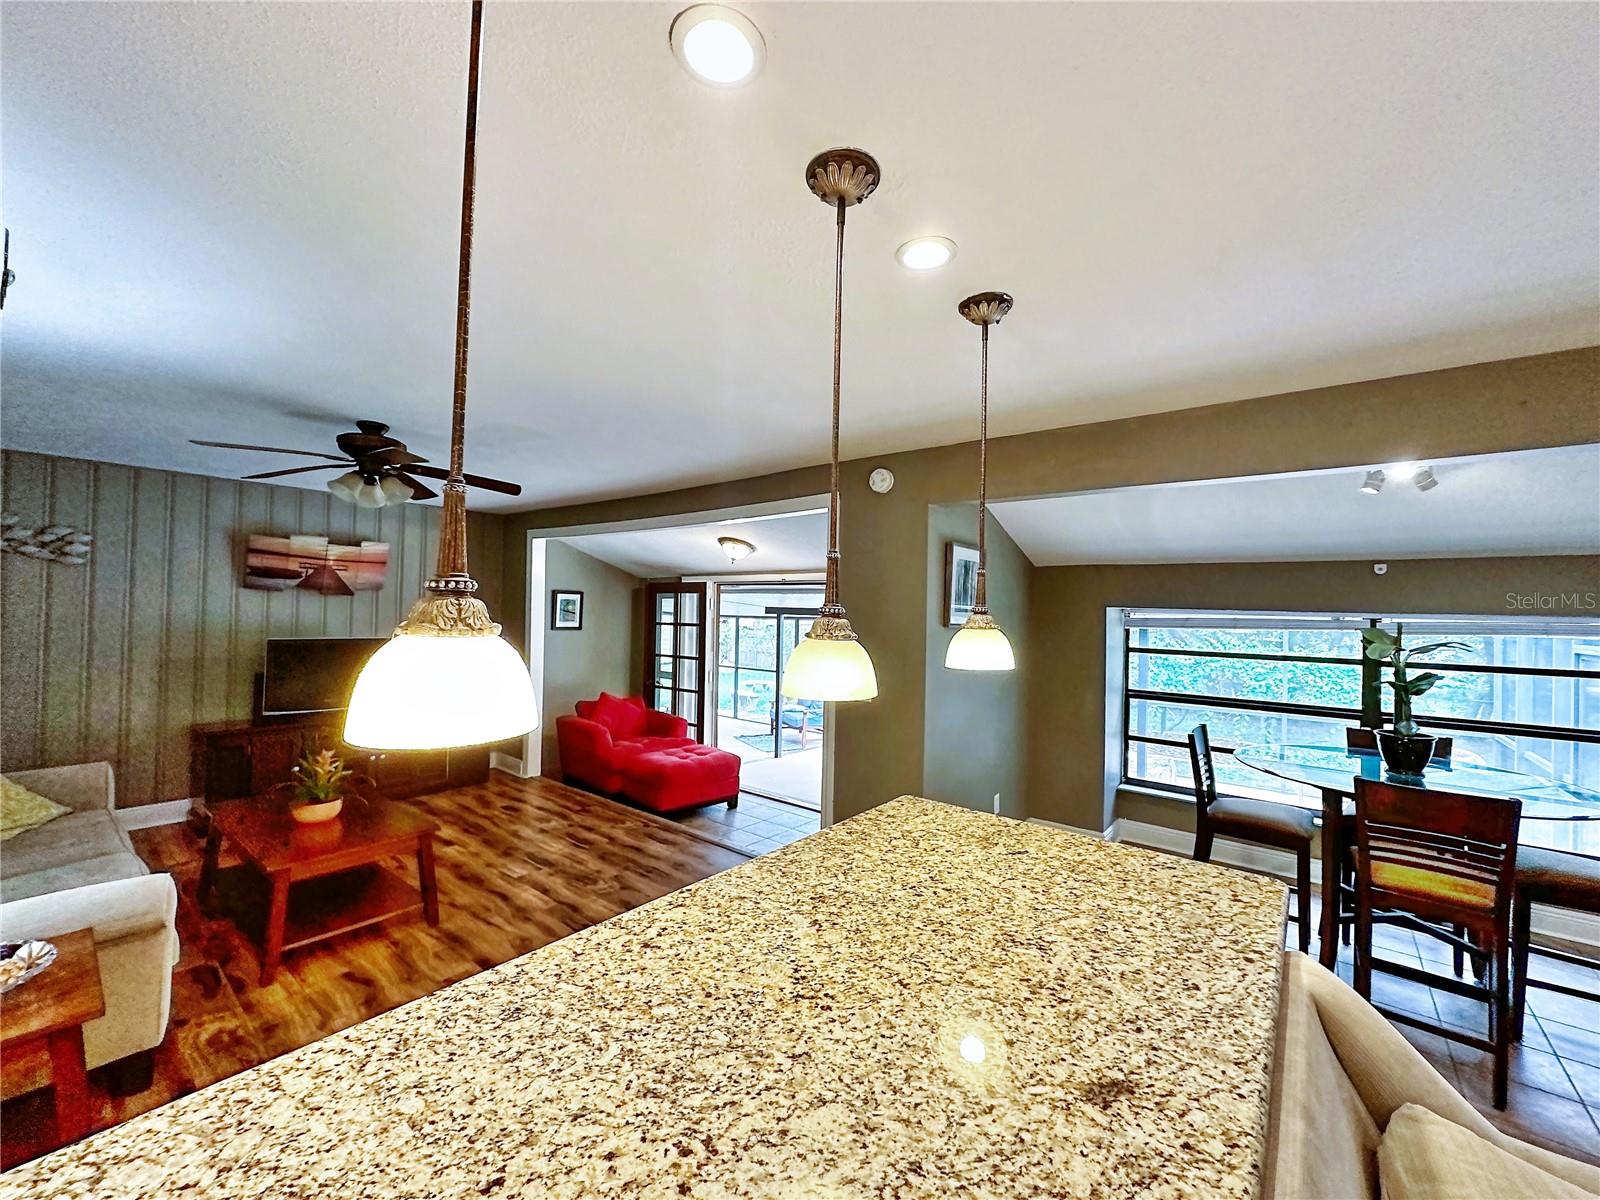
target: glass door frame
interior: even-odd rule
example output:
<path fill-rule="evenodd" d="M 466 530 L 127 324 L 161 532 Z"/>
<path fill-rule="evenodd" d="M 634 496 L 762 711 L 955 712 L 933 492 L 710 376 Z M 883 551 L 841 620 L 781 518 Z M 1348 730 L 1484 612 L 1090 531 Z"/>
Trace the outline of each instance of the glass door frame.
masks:
<path fill-rule="evenodd" d="M 642 667 L 642 692 L 649 707 L 677 715 L 688 721 L 688 734 L 698 742 L 705 741 L 707 590 L 706 582 L 656 582 L 645 585 L 645 648 Z M 692 607 L 694 613 L 688 620 L 682 618 Z M 667 664 L 665 675 L 662 671 L 663 660 Z"/>

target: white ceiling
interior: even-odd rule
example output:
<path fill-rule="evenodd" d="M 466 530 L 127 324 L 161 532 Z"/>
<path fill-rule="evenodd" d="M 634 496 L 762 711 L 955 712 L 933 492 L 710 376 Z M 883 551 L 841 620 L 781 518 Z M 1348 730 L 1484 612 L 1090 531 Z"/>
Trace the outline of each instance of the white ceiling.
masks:
<path fill-rule="evenodd" d="M 567 545 L 640 577 L 651 578 L 685 575 L 784 574 L 822 570 L 825 564 L 827 522 L 825 510 L 670 528 L 640 529 L 559 538 Z M 744 539 L 757 547 L 754 553 L 731 565 L 715 539 L 726 536 Z"/>
<path fill-rule="evenodd" d="M 719 92 L 690 80 L 667 50 L 674 4 L 489 3 L 485 18 L 468 467 L 523 483 L 522 501 L 474 495 L 499 508 L 635 493 L 824 461 L 827 447 L 832 219 L 801 181 L 810 154 L 833 144 L 861 144 L 882 159 L 885 184 L 849 221 L 843 448 L 848 457 L 971 438 L 978 338 L 954 310 L 964 293 L 999 286 L 1018 298 L 993 347 L 993 430 L 1008 433 L 1591 344 L 1599 340 L 1600 8 L 1590 4 L 747 4 L 768 46 L 767 66 L 749 87 Z M 464 3 L 8 3 L 1 6 L 4 206 L 18 278 L 3 319 L 5 446 L 225 475 L 268 469 L 282 461 L 186 445 L 193 436 L 323 449 L 356 416 L 388 420 L 418 453 L 444 458 L 450 389 L 467 7 Z M 896 245 L 919 233 L 948 234 L 961 248 L 950 268 L 917 278 L 893 262 Z"/>
<path fill-rule="evenodd" d="M 1391 479 L 1375 497 L 1359 491 L 1367 468 L 1154 486 L 992 504 L 995 517 L 1035 565 L 1289 561 L 1569 554 L 1600 554 L 1600 446 L 1589 445 L 1466 458 L 1431 464 L 1439 485 L 1427 492 Z"/>

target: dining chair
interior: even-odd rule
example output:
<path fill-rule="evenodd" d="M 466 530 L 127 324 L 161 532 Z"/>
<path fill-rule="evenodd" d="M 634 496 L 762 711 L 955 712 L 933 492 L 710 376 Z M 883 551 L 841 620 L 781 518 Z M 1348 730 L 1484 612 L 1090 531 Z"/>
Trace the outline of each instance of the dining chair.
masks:
<path fill-rule="evenodd" d="M 1593 994 L 1561 983 L 1530 978 L 1531 906 L 1536 902 L 1600 916 L 1600 859 L 1524 845 L 1518 852 L 1513 917 L 1513 1041 L 1521 1041 L 1526 1009 L 1526 988 L 1533 986 L 1584 999 L 1597 999 Z M 1579 966 L 1600 970 L 1600 961 L 1540 946 L 1540 955 Z"/>
<path fill-rule="evenodd" d="M 1487 1038 L 1378 1006 L 1392 1021 L 1417 1027 L 1494 1055 L 1494 1105 L 1505 1109 L 1510 1046 L 1513 1040 L 1510 997 L 1511 925 L 1521 801 L 1446 792 L 1364 779 L 1356 780 L 1357 886 L 1354 987 L 1369 1002 L 1374 969 L 1489 1004 Z M 1486 957 L 1487 980 L 1464 980 L 1377 958 L 1373 953 L 1373 926 L 1378 923 L 1399 924 Z M 1463 928 L 1468 945 L 1453 931 Z"/>
<path fill-rule="evenodd" d="M 1353 801 L 1347 801 L 1342 805 L 1341 828 L 1333 832 L 1349 850 L 1341 857 L 1340 904 L 1338 923 L 1343 943 L 1349 945 L 1355 917 L 1355 855 L 1354 846 L 1348 834 L 1354 815 Z M 1345 728 L 1346 750 L 1380 753 L 1375 729 L 1359 726 Z M 1453 737 L 1443 736 L 1436 739 L 1430 762 L 1449 765 L 1453 754 Z M 1463 965 L 1463 952 L 1458 948 L 1454 953 L 1456 974 L 1460 975 Z M 1464 936 L 1463 931 L 1457 930 L 1457 936 Z"/>
<path fill-rule="evenodd" d="M 1219 797 L 1207 725 L 1202 723 L 1187 736 L 1196 802 L 1196 832 L 1194 859 L 1209 863 L 1216 836 L 1288 850 L 1295 854 L 1298 938 L 1300 952 L 1309 952 L 1311 932 L 1311 851 L 1315 830 L 1315 813 L 1289 804 L 1237 797 Z"/>

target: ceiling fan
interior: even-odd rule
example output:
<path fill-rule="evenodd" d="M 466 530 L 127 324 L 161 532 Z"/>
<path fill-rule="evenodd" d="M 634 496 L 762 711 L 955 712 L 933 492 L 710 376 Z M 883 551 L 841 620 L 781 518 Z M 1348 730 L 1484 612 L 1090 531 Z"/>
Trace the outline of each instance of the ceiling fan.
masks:
<path fill-rule="evenodd" d="M 335 438 L 340 454 L 275 447 L 192 439 L 194 445 L 319 458 L 329 462 L 251 474 L 242 478 L 260 480 L 321 470 L 344 469 L 345 473 L 326 484 L 334 494 L 361 507 L 372 508 L 435 497 L 439 494 L 415 477 L 446 480 L 449 473 L 408 450 L 403 442 L 388 436 L 389 425 L 376 421 L 358 420 L 356 431 L 341 433 Z M 463 474 L 465 484 L 513 496 L 521 495 L 520 485 L 479 475 Z"/>

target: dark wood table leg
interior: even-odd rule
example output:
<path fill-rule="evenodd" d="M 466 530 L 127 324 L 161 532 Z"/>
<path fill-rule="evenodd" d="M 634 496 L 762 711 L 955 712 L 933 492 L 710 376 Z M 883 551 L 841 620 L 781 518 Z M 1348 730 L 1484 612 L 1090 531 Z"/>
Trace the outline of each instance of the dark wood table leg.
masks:
<path fill-rule="evenodd" d="M 197 901 L 202 906 L 207 903 L 213 890 L 219 862 L 222 837 L 220 829 L 213 823 L 209 827 L 206 837 L 202 867 L 198 884 Z"/>
<path fill-rule="evenodd" d="M 277 871 L 268 876 L 271 889 L 270 903 L 265 926 L 262 964 L 259 983 L 264 986 L 270 983 L 275 976 L 281 960 L 287 911 L 288 891 L 290 885 L 288 871 Z"/>
<path fill-rule="evenodd" d="M 425 833 L 420 836 L 417 855 L 420 891 L 422 895 L 425 918 L 428 924 L 437 926 L 440 920 L 433 841 L 431 833 Z"/>
<path fill-rule="evenodd" d="M 1321 835 L 1322 853 L 1322 908 L 1320 930 L 1319 961 L 1326 969 L 1333 970 L 1336 965 L 1339 941 L 1338 919 L 1341 905 L 1340 870 L 1342 859 L 1342 794 L 1325 789 L 1322 793 L 1323 821 Z"/>
<path fill-rule="evenodd" d="M 52 1079 L 58 1139 L 64 1144 L 78 1140 L 89 1132 L 89 1096 L 81 1026 L 73 1026 L 50 1034 L 48 1041 L 52 1070 Z"/>

